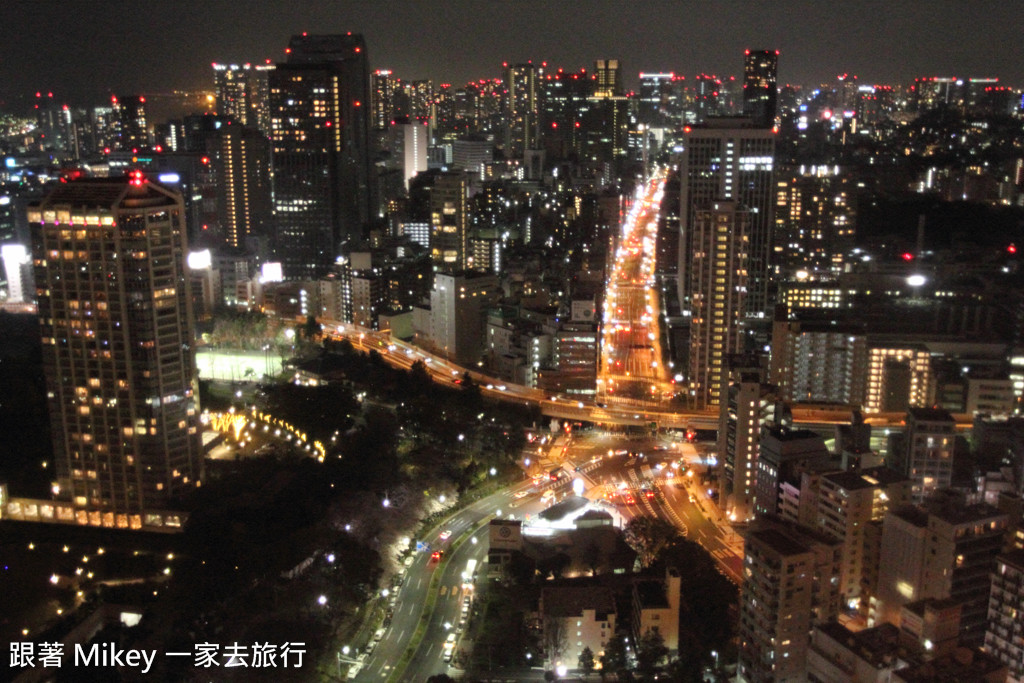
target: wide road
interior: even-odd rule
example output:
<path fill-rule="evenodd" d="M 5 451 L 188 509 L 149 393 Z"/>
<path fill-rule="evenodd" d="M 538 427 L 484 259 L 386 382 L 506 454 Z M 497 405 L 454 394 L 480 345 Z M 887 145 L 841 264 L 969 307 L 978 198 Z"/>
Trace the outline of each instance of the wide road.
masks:
<path fill-rule="evenodd" d="M 674 387 L 667 378 L 662 362 L 659 305 L 654 275 L 656 237 L 660 206 L 667 172 L 659 169 L 647 184 L 638 188 L 637 195 L 622 225 L 613 260 L 610 264 L 602 321 L 601 360 L 597 381 L 598 400 L 602 403 L 615 403 L 623 399 L 647 401 L 656 409 L 662 400 L 674 396 Z"/>
<path fill-rule="evenodd" d="M 470 558 L 478 559 L 483 566 L 486 559 L 486 523 L 499 509 L 509 510 L 517 491 L 529 488 L 530 482 L 505 489 L 480 500 L 455 513 L 451 518 L 426 534 L 420 541 L 430 545 L 431 550 L 414 553 L 412 562 L 405 570 L 402 585 L 393 589 L 393 616 L 372 654 L 366 659 L 355 680 L 366 681 L 405 680 L 402 671 L 416 672 L 416 680 L 423 680 L 431 674 L 445 672 L 448 667 L 443 661 L 441 648 L 449 633 L 458 625 L 461 614 L 462 597 L 468 593 L 462 587 L 462 574 Z M 441 561 L 432 559 L 433 550 L 445 550 Z M 427 627 L 414 642 L 420 622 L 425 622 Z M 447 539 L 441 540 L 441 534 L 446 531 L 452 532 Z M 453 628 L 445 629 L 445 624 L 451 624 Z M 414 644 L 416 651 L 408 652 Z"/>
<path fill-rule="evenodd" d="M 705 470 L 693 446 L 661 438 L 629 439 L 601 432 L 575 437 L 566 452 L 566 468 L 570 470 L 580 467 L 582 477 L 587 484 L 587 498 L 604 497 L 608 494 L 626 518 L 642 515 L 658 517 L 675 526 L 690 539 L 702 545 L 716 560 L 720 568 L 729 578 L 738 583 L 742 564 L 743 545 L 740 536 L 734 532 L 710 498 L 706 487 L 700 484 L 700 473 Z M 682 465 L 688 469 L 685 475 L 681 473 Z M 596 467 L 595 458 L 601 459 Z"/>
<path fill-rule="evenodd" d="M 653 402 L 619 397 L 613 403 L 602 401 L 586 401 L 560 394 L 548 393 L 488 376 L 474 369 L 465 368 L 407 342 L 392 338 L 388 331 L 380 332 L 350 324 L 324 320 L 325 334 L 334 339 L 348 339 L 358 350 L 377 351 L 385 361 L 396 367 L 408 369 L 417 361 L 422 361 L 434 381 L 451 385 L 466 372 L 481 386 L 484 395 L 494 399 L 538 405 L 546 416 L 567 420 L 592 422 L 597 424 L 642 426 L 655 422 L 660 428 L 683 429 L 718 429 L 718 411 L 680 410 Z M 793 410 L 794 424 L 811 429 L 820 429 L 850 423 L 851 411 L 845 408 L 813 407 L 794 405 Z M 901 431 L 904 427 L 905 413 L 865 413 L 865 421 L 875 427 Z M 958 429 L 964 430 L 972 428 L 971 416 L 955 415 Z"/>

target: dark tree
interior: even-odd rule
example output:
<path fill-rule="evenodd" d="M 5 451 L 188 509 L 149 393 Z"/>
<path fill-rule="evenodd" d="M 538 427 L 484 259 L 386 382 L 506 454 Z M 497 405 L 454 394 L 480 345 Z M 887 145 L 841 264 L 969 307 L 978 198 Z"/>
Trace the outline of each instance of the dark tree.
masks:
<path fill-rule="evenodd" d="M 626 644 L 623 636 L 617 633 L 605 644 L 605 653 L 601 656 L 602 670 L 617 673 L 625 669 L 627 661 L 626 656 Z"/>
<path fill-rule="evenodd" d="M 668 653 L 668 649 L 664 643 L 664 639 L 658 631 L 649 629 L 641 637 L 637 643 L 636 653 L 638 670 L 645 676 L 650 676 Z"/>
<path fill-rule="evenodd" d="M 670 523 L 659 518 L 644 516 L 634 518 L 628 522 L 625 528 L 625 535 L 627 540 L 640 555 L 641 562 L 644 567 L 650 566 L 662 550 L 679 537 L 678 529 Z"/>
<path fill-rule="evenodd" d="M 589 674 L 595 669 L 595 659 L 593 651 L 587 645 L 581 652 L 578 659 L 578 668 L 582 670 L 589 679 Z"/>

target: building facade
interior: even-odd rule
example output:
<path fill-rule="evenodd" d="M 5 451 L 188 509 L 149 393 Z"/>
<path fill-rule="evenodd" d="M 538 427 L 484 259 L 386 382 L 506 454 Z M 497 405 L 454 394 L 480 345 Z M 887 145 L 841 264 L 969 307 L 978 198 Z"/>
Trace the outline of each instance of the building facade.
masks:
<path fill-rule="evenodd" d="M 706 209 L 696 212 L 692 245 L 694 251 L 689 272 L 691 293 L 690 400 L 697 409 L 719 406 L 726 359 L 742 350 L 741 330 L 747 287 L 747 229 L 750 214 L 733 202 L 715 202 Z"/>
<path fill-rule="evenodd" d="M 370 192 L 368 141 L 369 80 L 365 42 L 361 35 L 294 35 L 287 47 L 288 58 L 269 74 L 277 259 L 282 262 L 285 277 L 314 279 L 327 273 L 344 244 L 360 239 L 374 202 Z"/>
<path fill-rule="evenodd" d="M 202 460 L 198 423 L 191 299 L 185 265 L 186 243 L 182 197 L 136 173 L 126 178 L 84 180 L 59 185 L 43 200 L 29 209 L 45 372 L 60 496 L 79 506 L 111 512 L 118 516 L 116 526 L 130 526 L 126 514 L 165 508 L 200 482 Z"/>

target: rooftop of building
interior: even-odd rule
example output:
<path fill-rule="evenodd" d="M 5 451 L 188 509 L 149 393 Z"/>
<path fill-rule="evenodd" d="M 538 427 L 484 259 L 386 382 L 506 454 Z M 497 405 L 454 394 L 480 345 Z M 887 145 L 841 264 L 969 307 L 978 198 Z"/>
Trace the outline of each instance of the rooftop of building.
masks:
<path fill-rule="evenodd" d="M 946 598 L 942 599 L 936 598 L 926 598 L 912 602 L 904 604 L 901 609 L 909 612 L 919 617 L 923 618 L 927 610 L 938 611 L 944 611 L 948 609 L 961 606 L 961 601 L 951 598 Z"/>
<path fill-rule="evenodd" d="M 959 647 L 948 655 L 923 663 L 895 671 L 892 680 L 908 683 L 980 683 L 993 680 L 992 676 L 1001 669 L 1005 671 L 1007 667 L 994 657 L 982 651 Z"/>
<path fill-rule="evenodd" d="M 766 431 L 766 435 L 770 436 L 781 442 L 814 441 L 824 445 L 822 437 L 817 433 L 813 431 L 805 429 L 790 429 L 783 426 L 770 428 Z"/>
<path fill-rule="evenodd" d="M 637 605 L 642 609 L 665 609 L 670 607 L 668 600 L 666 589 L 665 582 L 657 579 L 645 579 L 634 582 L 634 593 Z"/>
<path fill-rule="evenodd" d="M 999 556 L 999 561 L 1005 564 L 1010 565 L 1019 571 L 1024 572 L 1024 549 L 1014 549 Z"/>
<path fill-rule="evenodd" d="M 984 502 L 967 505 L 955 498 L 940 498 L 931 498 L 925 502 L 925 508 L 930 515 L 942 520 L 951 525 L 957 525 L 982 521 L 997 517 L 1005 517 L 1006 514 L 994 506 Z"/>
<path fill-rule="evenodd" d="M 928 513 L 923 509 L 915 505 L 907 504 L 895 510 L 891 510 L 889 514 L 904 520 L 912 525 L 924 528 L 928 523 Z"/>
<path fill-rule="evenodd" d="M 597 620 L 603 620 L 610 614 L 616 613 L 613 592 L 608 588 L 597 586 L 559 586 L 543 588 L 541 594 L 542 617 L 567 617 L 582 616 L 584 610 L 594 610 Z"/>
<path fill-rule="evenodd" d="M 948 422 L 953 423 L 955 421 L 950 412 L 944 409 L 934 408 L 908 408 L 908 416 L 919 422 Z"/>
<path fill-rule="evenodd" d="M 891 664 L 900 648 L 900 633 L 897 627 L 888 623 L 883 623 L 878 626 L 855 632 L 834 621 L 816 626 L 816 629 L 835 641 L 841 644 L 864 661 L 875 667 L 880 669 Z"/>
<path fill-rule="evenodd" d="M 906 477 L 897 471 L 884 466 L 880 466 L 857 471 L 845 471 L 826 474 L 823 478 L 848 491 L 885 486 L 895 483 L 909 481 Z"/>
<path fill-rule="evenodd" d="M 111 208 L 122 203 L 126 199 L 145 200 L 145 207 L 153 206 L 152 202 L 156 200 L 158 205 L 164 203 L 171 205 L 176 203 L 172 192 L 153 182 L 146 181 L 139 184 L 129 183 L 128 175 L 109 178 L 84 178 L 57 184 L 43 199 L 32 205 L 41 209 L 46 209 L 60 205 L 75 208 Z"/>
<path fill-rule="evenodd" d="M 754 529 L 747 532 L 746 537 L 748 542 L 752 540 L 756 541 L 766 546 L 777 553 L 784 556 L 800 554 L 809 552 L 809 547 L 776 529 L 768 529 Z"/>

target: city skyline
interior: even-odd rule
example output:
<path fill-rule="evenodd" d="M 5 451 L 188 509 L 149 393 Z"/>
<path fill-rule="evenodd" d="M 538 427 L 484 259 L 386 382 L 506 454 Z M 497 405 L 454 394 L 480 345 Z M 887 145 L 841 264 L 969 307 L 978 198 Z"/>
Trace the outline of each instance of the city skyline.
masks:
<path fill-rule="evenodd" d="M 1024 83 L 1024 68 L 1005 47 L 1013 43 L 1014 7 L 989 3 L 984 13 L 972 13 L 967 24 L 967 4 L 953 0 L 930 3 L 926 13 L 919 4 L 866 2 L 837 9 L 799 0 L 773 4 L 770 18 L 750 3 L 737 0 L 687 7 L 657 0 L 628 5 L 614 0 L 596 0 L 581 7 L 570 3 L 486 2 L 475 0 L 417 3 L 306 2 L 298 6 L 274 0 L 264 0 L 245 14 L 245 26 L 239 26 L 236 4 L 187 2 L 143 8 L 129 3 L 79 4 L 16 1 L 5 6 L 6 25 L 19 28 L 4 38 L 0 80 L 7 85 L 0 97 L 0 108 L 19 110 L 36 91 L 53 92 L 56 99 L 82 106 L 102 102 L 109 93 L 149 93 L 212 87 L 210 62 L 282 62 L 289 35 L 298 32 L 333 33 L 350 31 L 365 35 L 371 69 L 389 68 L 404 79 L 428 78 L 458 84 L 479 78 L 500 77 L 502 63 L 532 60 L 566 68 L 591 67 L 596 58 L 620 59 L 627 89 L 635 88 L 639 72 L 671 70 L 689 76 L 702 72 L 742 78 L 743 49 L 780 49 L 779 83 L 810 85 L 831 81 L 841 73 L 857 74 L 864 83 L 908 82 L 919 76 L 995 77 L 1008 86 Z M 41 44 L 47 47 L 43 58 L 23 59 Z M 565 40 L 567 27 L 578 26 L 574 40 Z M 59 40 L 52 38 L 55 25 L 61 28 Z"/>

